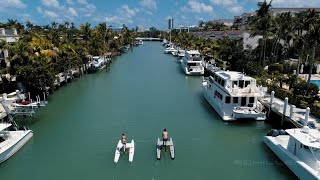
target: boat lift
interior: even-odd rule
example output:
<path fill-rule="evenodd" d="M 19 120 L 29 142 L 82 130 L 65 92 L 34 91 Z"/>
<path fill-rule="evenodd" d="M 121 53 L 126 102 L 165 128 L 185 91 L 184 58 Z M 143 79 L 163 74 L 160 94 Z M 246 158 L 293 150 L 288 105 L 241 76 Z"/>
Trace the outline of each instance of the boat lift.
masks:
<path fill-rule="evenodd" d="M 46 95 L 47 94 L 43 93 L 43 100 L 41 101 L 40 95 L 36 96 L 36 100 L 34 103 L 31 98 L 30 93 L 28 93 L 29 99 L 29 100 L 26 105 L 24 99 L 22 99 L 18 98 L 23 101 L 19 102 L 14 102 L 10 104 L 5 103 L 5 101 L 4 99 L 0 100 L 0 103 L 3 107 L 8 117 L 9 121 L 10 121 L 14 122 L 14 118 L 17 116 L 27 116 L 31 117 L 35 114 L 35 110 L 40 107 L 46 107 L 44 106 L 48 105 L 48 101 L 46 99 Z"/>

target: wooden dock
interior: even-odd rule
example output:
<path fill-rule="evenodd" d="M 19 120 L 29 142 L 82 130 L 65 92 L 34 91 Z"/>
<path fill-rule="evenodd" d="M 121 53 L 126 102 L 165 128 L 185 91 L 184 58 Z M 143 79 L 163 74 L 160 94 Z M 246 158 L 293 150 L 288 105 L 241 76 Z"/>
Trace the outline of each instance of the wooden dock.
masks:
<path fill-rule="evenodd" d="M 305 109 L 298 108 L 293 105 L 289 104 L 287 97 L 284 101 L 275 97 L 274 96 L 274 92 L 271 92 L 271 94 L 259 99 L 259 102 L 263 105 L 268 109 L 268 115 L 271 113 L 275 113 L 281 117 L 281 125 L 285 122 L 289 122 L 293 123 L 296 127 L 302 127 L 306 125 L 310 126 L 312 128 L 320 129 L 320 119 L 310 114 L 310 110 L 309 108 Z"/>

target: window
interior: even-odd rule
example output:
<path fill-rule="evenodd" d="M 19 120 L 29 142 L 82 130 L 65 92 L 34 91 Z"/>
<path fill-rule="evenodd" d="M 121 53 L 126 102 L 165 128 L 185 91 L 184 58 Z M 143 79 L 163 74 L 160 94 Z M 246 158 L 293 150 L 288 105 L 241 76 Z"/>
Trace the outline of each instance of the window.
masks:
<path fill-rule="evenodd" d="M 239 80 L 239 87 L 242 88 L 244 87 L 244 80 Z"/>
<path fill-rule="evenodd" d="M 197 63 L 188 63 L 189 66 L 197 66 Z"/>
<path fill-rule="evenodd" d="M 250 83 L 250 81 L 245 81 L 245 87 L 247 87 Z"/>
<path fill-rule="evenodd" d="M 238 97 L 233 97 L 233 103 L 236 104 L 238 103 Z"/>
<path fill-rule="evenodd" d="M 228 104 L 231 102 L 231 97 L 230 96 L 226 96 L 225 103 Z"/>
<path fill-rule="evenodd" d="M 254 97 L 250 97 L 249 99 L 249 103 L 254 103 L 255 98 Z"/>
<path fill-rule="evenodd" d="M 222 94 L 221 94 L 217 91 L 215 91 L 215 97 L 219 98 L 221 101 L 223 98 Z"/>
<path fill-rule="evenodd" d="M 210 76 L 209 79 L 210 82 L 213 83 L 213 77 Z"/>
<path fill-rule="evenodd" d="M 241 97 L 241 106 L 246 106 L 246 97 Z"/>
<path fill-rule="evenodd" d="M 232 83 L 232 87 L 235 87 L 235 85 L 238 86 L 238 81 L 233 81 Z"/>
<path fill-rule="evenodd" d="M 216 75 L 215 74 L 214 78 L 217 83 L 218 81 L 218 76 Z"/>
<path fill-rule="evenodd" d="M 225 80 L 221 79 L 220 85 L 223 86 L 224 86 L 225 82 Z"/>
<path fill-rule="evenodd" d="M 221 78 L 219 76 L 218 79 L 217 83 L 220 84 L 221 82 Z"/>

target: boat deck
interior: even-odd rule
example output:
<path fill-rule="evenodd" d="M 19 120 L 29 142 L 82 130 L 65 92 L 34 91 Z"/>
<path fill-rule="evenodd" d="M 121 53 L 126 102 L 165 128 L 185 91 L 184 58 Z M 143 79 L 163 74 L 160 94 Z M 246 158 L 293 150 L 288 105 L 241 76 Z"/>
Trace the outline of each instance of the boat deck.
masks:
<path fill-rule="evenodd" d="M 32 133 L 29 129 L 28 131 L 9 131 L 9 138 L 4 141 L 0 143 L 0 154 L 2 153 L 11 147 L 27 135 L 27 134 Z"/>

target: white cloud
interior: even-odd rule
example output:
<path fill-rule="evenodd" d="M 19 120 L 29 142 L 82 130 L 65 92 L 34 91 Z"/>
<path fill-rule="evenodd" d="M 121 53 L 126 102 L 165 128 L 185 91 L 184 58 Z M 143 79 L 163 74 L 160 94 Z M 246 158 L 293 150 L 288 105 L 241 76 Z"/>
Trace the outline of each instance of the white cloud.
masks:
<path fill-rule="evenodd" d="M 149 9 L 156 10 L 157 8 L 157 4 L 155 0 L 141 0 L 140 3 L 141 6 Z"/>
<path fill-rule="evenodd" d="M 204 4 L 204 3 L 193 0 L 189 0 L 188 5 L 189 3 L 190 9 L 191 7 L 190 11 L 197 13 L 211 13 L 213 10 L 212 6 Z M 188 10 L 188 8 L 184 7 L 185 10 Z"/>
<path fill-rule="evenodd" d="M 212 3 L 216 5 L 230 5 L 235 4 L 235 1 L 233 0 L 211 0 Z"/>
<path fill-rule="evenodd" d="M 243 7 L 239 6 L 234 6 L 229 8 L 228 7 L 228 11 L 234 14 L 239 14 L 244 12 L 244 11 Z"/>
<path fill-rule="evenodd" d="M 59 8 L 60 6 L 59 2 L 56 0 L 41 0 L 41 2 L 44 6 L 56 8 Z"/>
<path fill-rule="evenodd" d="M 11 8 L 18 8 L 20 9 L 25 8 L 28 6 L 25 4 L 20 0 L 0 0 L 0 5 L 1 3 L 0 9 Z"/>
<path fill-rule="evenodd" d="M 133 19 L 137 14 L 139 11 L 140 13 L 140 9 L 136 8 L 130 8 L 126 3 L 116 10 L 116 14 L 114 15 L 109 15 L 102 17 L 97 17 L 93 19 L 97 22 L 102 22 L 100 21 L 106 22 L 110 24 L 114 23 L 115 24 L 119 25 L 126 24 L 131 24 L 134 22 Z"/>
<path fill-rule="evenodd" d="M 70 15 L 71 16 L 76 17 L 74 16 L 78 16 L 78 14 L 74 8 L 70 7 L 69 6 L 68 11 Z"/>
<path fill-rule="evenodd" d="M 272 6 L 277 7 L 319 7 L 320 5 L 320 1 L 318 0 L 273 0 L 272 5 Z"/>
<path fill-rule="evenodd" d="M 59 17 L 58 14 L 55 13 L 55 12 L 43 9 L 41 7 L 37 7 L 37 11 L 42 14 L 52 19 Z"/>
<path fill-rule="evenodd" d="M 244 11 L 244 7 L 241 6 L 238 2 L 238 0 L 211 0 L 211 1 L 214 6 L 215 4 L 217 8 L 225 9 L 227 11 L 233 14 L 237 14 L 245 12 Z M 262 0 L 258 0 L 260 1 Z"/>
<path fill-rule="evenodd" d="M 126 5 L 122 5 L 118 10 L 119 14 L 123 16 L 131 17 L 136 15 L 136 10 L 134 9 L 130 9 L 128 5 L 124 4 Z"/>
<path fill-rule="evenodd" d="M 50 18 L 57 18 L 58 16 L 55 12 L 47 10 L 45 10 L 44 13 L 46 15 Z"/>
<path fill-rule="evenodd" d="M 77 0 L 79 4 L 88 4 L 87 0 Z"/>
<path fill-rule="evenodd" d="M 96 6 L 92 4 L 86 4 L 86 8 L 89 10 L 95 10 L 96 8 Z"/>
<path fill-rule="evenodd" d="M 74 4 L 73 0 L 66 0 L 66 4 L 73 5 Z"/>

